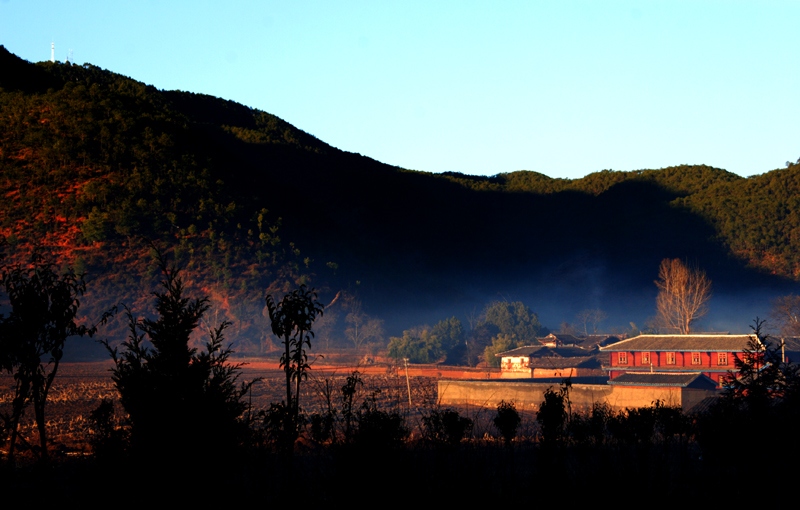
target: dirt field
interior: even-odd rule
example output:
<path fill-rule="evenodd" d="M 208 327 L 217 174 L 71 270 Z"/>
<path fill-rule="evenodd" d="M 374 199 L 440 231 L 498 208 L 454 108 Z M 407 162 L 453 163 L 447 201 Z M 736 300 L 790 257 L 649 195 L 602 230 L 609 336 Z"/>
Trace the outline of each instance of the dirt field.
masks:
<path fill-rule="evenodd" d="M 338 406 L 341 389 L 347 376 L 357 369 L 364 380 L 357 399 L 359 406 L 366 398 L 374 398 L 379 408 L 402 413 L 412 428 L 419 426 L 421 416 L 427 411 L 437 406 L 436 383 L 439 377 L 458 378 L 490 378 L 490 372 L 448 367 L 409 366 L 410 404 L 404 368 L 377 364 L 362 366 L 337 366 L 316 364 L 312 370 L 302 392 L 301 404 L 307 414 L 322 411 L 325 406 L 325 387 L 333 388 L 333 400 Z M 51 391 L 46 411 L 50 437 L 55 450 L 73 454 L 88 452 L 87 439 L 90 433 L 89 413 L 105 398 L 117 401 L 118 395 L 111 379 L 112 361 L 62 364 Z M 247 397 L 255 413 L 268 408 L 271 403 L 285 399 L 285 375 L 276 361 L 243 360 L 240 381 L 257 380 Z M 36 445 L 38 436 L 29 408 L 21 425 L 21 450 L 25 450 L 25 441 Z M 0 377 L 0 413 L 8 412 L 12 397 L 13 379 L 6 374 Z M 476 422 L 485 423 L 481 419 L 489 410 L 475 409 L 461 410 L 476 421 L 475 435 L 479 437 L 490 432 L 488 424 L 481 426 Z"/>

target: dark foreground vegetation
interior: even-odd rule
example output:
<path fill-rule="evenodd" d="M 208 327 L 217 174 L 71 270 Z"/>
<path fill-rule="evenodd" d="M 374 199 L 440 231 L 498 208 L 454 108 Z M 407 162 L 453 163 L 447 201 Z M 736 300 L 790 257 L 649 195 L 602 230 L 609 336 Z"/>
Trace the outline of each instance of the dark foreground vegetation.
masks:
<path fill-rule="evenodd" d="M 255 381 L 241 381 L 241 366 L 228 362 L 230 351 L 223 346 L 225 323 L 210 330 L 206 349 L 189 348 L 189 338 L 208 309 L 206 300 L 185 297 L 180 272 L 161 258 L 162 290 L 154 295 L 155 319 L 137 319 L 127 310 L 130 334 L 119 350 L 106 344 L 113 360 L 112 379 L 120 399 L 102 399 L 90 414 L 89 455 L 47 455 L 51 447 L 40 433 L 41 444 L 26 444 L 26 456 L 16 457 L 13 450 L 20 414 L 36 402 L 30 393 L 18 393 L 30 360 L 35 374 L 53 374 L 59 347 L 29 359 L 18 355 L 27 345 L 16 332 L 30 330 L 33 345 L 43 345 L 37 338 L 62 339 L 74 330 L 52 330 L 53 321 L 33 322 L 15 301 L 0 330 L 0 360 L 17 382 L 10 415 L 2 406 L 2 488 L 7 495 L 33 494 L 32 501 L 121 501 L 147 504 L 155 495 L 200 503 L 276 500 L 280 502 L 374 504 L 400 500 L 471 504 L 530 503 L 532 498 L 558 498 L 562 503 L 597 502 L 612 490 L 634 498 L 675 497 L 704 501 L 752 495 L 753 486 L 737 482 L 767 471 L 776 484 L 794 475 L 794 467 L 782 463 L 800 453 L 800 444 L 794 431 L 800 421 L 800 377 L 796 366 L 783 361 L 779 350 L 762 333 L 763 322 L 757 320 L 753 328 L 757 336 L 729 376 L 723 395 L 694 415 L 656 401 L 651 407 L 616 411 L 602 403 L 588 410 L 572 410 L 569 379 L 546 391 L 534 419 L 524 417 L 512 402 L 501 402 L 497 409 L 470 414 L 470 409 L 445 409 L 431 402 L 414 412 L 394 401 L 381 398 L 381 389 L 368 386 L 357 369 L 345 377 L 316 379 L 317 405 L 303 401 L 311 370 L 307 355 L 316 318 L 325 313 L 313 290 L 304 287 L 268 301 L 270 321 L 285 350 L 281 362 L 285 398 L 257 412 L 248 396 Z M 75 311 L 81 278 L 69 274 L 59 280 L 50 266 L 35 265 L 15 278 L 27 297 L 57 319 L 60 305 Z M 74 292 L 61 301 L 37 300 L 41 293 L 64 284 Z M 45 410 L 35 408 L 37 425 Z"/>

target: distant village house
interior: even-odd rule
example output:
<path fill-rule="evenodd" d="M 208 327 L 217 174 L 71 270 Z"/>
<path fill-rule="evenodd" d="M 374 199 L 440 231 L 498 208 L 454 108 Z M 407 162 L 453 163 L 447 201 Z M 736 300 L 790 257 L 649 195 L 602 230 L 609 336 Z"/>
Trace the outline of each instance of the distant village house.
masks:
<path fill-rule="evenodd" d="M 747 335 L 698 334 L 696 335 L 641 335 L 609 345 L 600 347 L 600 352 L 608 352 L 608 365 L 604 368 L 608 373 L 609 378 L 613 380 L 624 374 L 637 373 L 702 373 L 719 385 L 729 371 L 735 371 L 735 359 L 742 359 L 744 351 L 748 348 L 751 339 L 758 341 L 754 336 Z"/>

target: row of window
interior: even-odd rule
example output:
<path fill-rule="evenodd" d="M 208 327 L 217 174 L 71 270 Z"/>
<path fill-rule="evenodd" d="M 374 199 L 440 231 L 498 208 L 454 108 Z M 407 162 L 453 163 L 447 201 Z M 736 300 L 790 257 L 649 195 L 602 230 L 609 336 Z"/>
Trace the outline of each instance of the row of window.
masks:
<path fill-rule="evenodd" d="M 728 353 L 720 352 L 717 355 L 717 366 L 728 366 Z M 675 352 L 664 352 L 666 366 L 667 365 L 675 365 L 677 357 Z M 701 352 L 691 352 L 691 365 L 701 365 L 702 363 Z M 618 365 L 628 365 L 628 352 L 618 352 Z M 651 365 L 651 352 L 641 352 L 641 365 Z"/>

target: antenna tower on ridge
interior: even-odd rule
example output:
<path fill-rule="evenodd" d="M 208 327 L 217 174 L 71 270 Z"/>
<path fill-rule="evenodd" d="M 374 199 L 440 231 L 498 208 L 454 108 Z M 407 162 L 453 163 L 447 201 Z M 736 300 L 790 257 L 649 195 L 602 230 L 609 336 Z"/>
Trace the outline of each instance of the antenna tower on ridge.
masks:
<path fill-rule="evenodd" d="M 55 49 L 54 42 L 51 42 L 51 58 L 50 60 L 53 64 L 55 61 Z"/>

